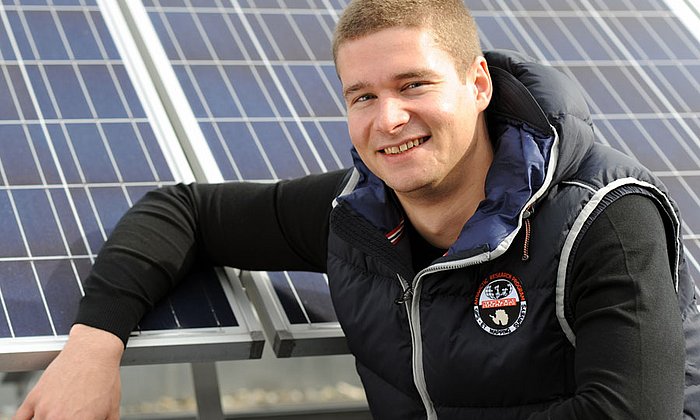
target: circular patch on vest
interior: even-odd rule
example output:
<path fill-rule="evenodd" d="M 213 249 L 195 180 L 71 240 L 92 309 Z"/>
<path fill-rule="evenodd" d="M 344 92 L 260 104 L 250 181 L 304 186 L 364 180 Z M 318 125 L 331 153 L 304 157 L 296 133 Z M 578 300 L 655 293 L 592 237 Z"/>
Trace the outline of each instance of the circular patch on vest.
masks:
<path fill-rule="evenodd" d="M 502 272 L 491 275 L 483 281 L 479 287 L 474 300 L 474 314 L 477 322 L 481 328 L 490 334 L 498 336 L 508 335 L 520 327 L 525 317 L 527 307 L 523 288 L 518 278 L 509 273 Z"/>

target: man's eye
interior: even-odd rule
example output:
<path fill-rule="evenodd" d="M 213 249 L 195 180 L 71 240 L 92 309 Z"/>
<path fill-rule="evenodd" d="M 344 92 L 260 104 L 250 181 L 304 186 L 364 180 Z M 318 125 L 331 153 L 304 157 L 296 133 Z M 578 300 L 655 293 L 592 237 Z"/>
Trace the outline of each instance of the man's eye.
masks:
<path fill-rule="evenodd" d="M 404 90 L 413 89 L 423 86 L 427 83 L 423 82 L 412 82 L 406 85 L 405 84 Z"/>
<path fill-rule="evenodd" d="M 364 94 L 366 95 L 361 95 L 355 98 L 353 102 L 354 103 L 358 103 L 365 102 L 373 97 L 369 94 Z"/>

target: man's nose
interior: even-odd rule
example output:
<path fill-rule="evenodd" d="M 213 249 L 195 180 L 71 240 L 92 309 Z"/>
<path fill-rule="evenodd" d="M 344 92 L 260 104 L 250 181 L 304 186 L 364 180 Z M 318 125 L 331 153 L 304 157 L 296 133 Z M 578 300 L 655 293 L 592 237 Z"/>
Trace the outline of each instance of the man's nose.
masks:
<path fill-rule="evenodd" d="M 397 98 L 381 98 L 379 101 L 378 113 L 375 120 L 375 127 L 377 130 L 387 134 L 394 134 L 400 130 L 410 119 L 410 114 L 406 108 L 402 100 Z"/>

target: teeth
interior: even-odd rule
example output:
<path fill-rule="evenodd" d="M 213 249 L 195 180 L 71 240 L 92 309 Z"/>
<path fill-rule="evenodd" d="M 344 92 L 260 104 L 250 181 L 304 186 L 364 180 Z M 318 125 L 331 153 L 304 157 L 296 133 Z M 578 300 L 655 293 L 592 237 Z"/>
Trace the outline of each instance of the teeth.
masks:
<path fill-rule="evenodd" d="M 404 152 L 425 142 L 428 137 L 423 138 L 414 140 L 410 140 L 407 142 L 398 146 L 394 146 L 385 148 L 384 151 L 385 154 L 398 154 Z"/>

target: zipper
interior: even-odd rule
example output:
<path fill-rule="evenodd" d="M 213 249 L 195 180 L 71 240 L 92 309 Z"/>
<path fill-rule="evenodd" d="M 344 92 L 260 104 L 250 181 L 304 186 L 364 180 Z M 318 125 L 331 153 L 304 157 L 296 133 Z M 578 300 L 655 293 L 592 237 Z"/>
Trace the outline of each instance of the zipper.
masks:
<path fill-rule="evenodd" d="M 411 285 L 399 274 L 397 274 L 403 292 L 401 296 L 394 301 L 398 304 L 403 303 L 406 307 L 411 336 L 412 346 L 412 367 L 414 382 L 423 403 L 427 416 L 427 420 L 437 420 L 437 414 L 434 408 L 428 392 L 423 365 L 423 355 L 421 330 L 420 321 L 420 309 L 419 305 L 422 278 L 426 275 L 442 271 L 454 270 L 482 263 L 489 260 L 489 253 L 484 253 L 458 262 L 443 263 L 427 267 L 419 272 L 414 278 Z"/>
<path fill-rule="evenodd" d="M 528 261 L 530 257 L 529 250 L 531 238 L 531 224 L 530 217 L 533 212 L 533 208 L 531 204 L 524 212 L 523 215 L 525 231 L 525 236 L 523 246 L 522 261 Z"/>

